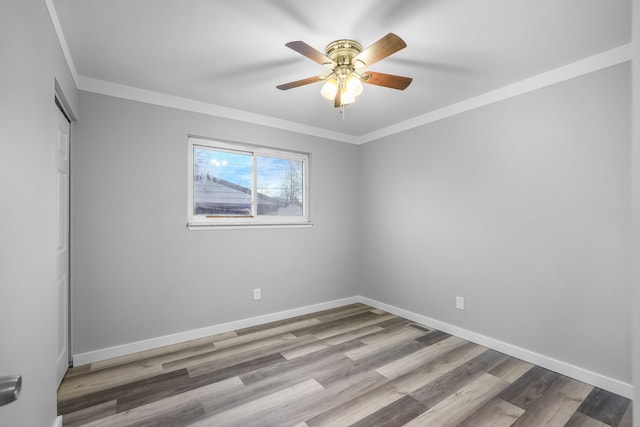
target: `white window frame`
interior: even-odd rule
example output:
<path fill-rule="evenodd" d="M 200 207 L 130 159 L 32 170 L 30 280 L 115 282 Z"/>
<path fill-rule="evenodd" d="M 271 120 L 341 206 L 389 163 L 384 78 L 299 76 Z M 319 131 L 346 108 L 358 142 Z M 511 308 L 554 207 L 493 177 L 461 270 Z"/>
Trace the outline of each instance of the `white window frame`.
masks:
<path fill-rule="evenodd" d="M 188 197 L 187 228 L 191 230 L 263 227 L 308 227 L 312 226 L 309 215 L 309 172 L 310 154 L 239 143 L 222 141 L 193 136 L 188 136 Z M 251 155 L 253 159 L 253 191 L 251 199 L 252 209 L 252 216 L 246 217 L 234 217 L 198 215 L 194 213 L 194 182 L 193 178 L 194 160 L 194 150 L 197 146 L 209 149 L 234 152 Z M 261 156 L 272 157 L 299 161 L 303 162 L 303 193 L 302 198 L 303 216 L 281 216 L 257 215 L 257 189 L 256 159 Z"/>

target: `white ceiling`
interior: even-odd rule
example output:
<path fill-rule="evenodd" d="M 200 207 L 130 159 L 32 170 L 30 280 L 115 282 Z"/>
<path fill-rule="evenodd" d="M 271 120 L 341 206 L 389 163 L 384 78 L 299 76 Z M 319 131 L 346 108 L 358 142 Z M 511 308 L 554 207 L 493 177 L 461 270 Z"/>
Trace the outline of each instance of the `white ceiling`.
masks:
<path fill-rule="evenodd" d="M 629 43 L 631 39 L 631 0 L 362 0 L 358 1 L 244 0 L 52 0 L 77 76 L 95 84 L 94 79 L 203 102 L 246 112 L 248 117 L 256 114 L 355 137 L 361 136 Z M 412 77 L 413 83 L 404 91 L 368 85 L 356 103 L 346 108 L 344 121 L 331 102 L 319 95 L 320 83 L 284 91 L 275 88 L 279 84 L 325 73 L 327 69 L 284 46 L 288 41 L 301 40 L 321 51 L 333 40 L 347 38 L 359 40 L 365 48 L 389 32 L 394 32 L 406 41 L 407 47 L 372 66 L 369 70 Z"/>

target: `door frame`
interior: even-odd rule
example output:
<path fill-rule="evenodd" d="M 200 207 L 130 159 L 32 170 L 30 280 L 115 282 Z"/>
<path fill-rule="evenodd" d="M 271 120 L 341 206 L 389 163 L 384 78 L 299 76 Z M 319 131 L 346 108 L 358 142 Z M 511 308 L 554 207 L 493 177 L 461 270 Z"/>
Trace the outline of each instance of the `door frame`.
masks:
<path fill-rule="evenodd" d="M 72 185 L 72 169 L 73 137 L 73 130 L 74 124 L 77 120 L 63 91 L 57 80 L 55 82 L 54 104 L 69 122 L 69 164 L 68 183 L 69 205 L 67 206 L 68 216 L 67 232 L 68 243 L 68 281 L 67 312 L 68 316 L 67 323 L 67 339 L 68 363 L 69 367 L 73 366 L 73 336 L 72 332 L 73 328 L 72 322 L 73 316 L 72 317 L 73 286 L 71 265 L 72 267 L 72 229 L 71 225 Z"/>

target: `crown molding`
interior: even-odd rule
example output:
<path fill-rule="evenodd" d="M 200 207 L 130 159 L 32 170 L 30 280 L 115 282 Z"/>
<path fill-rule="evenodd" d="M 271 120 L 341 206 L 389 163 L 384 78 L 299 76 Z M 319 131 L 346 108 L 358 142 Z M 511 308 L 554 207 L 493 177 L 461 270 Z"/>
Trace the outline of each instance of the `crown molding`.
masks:
<path fill-rule="evenodd" d="M 44 0 L 51 20 L 61 48 L 66 62 L 68 66 L 71 75 L 77 89 L 79 86 L 79 77 L 64 35 L 55 7 L 53 4 L 53 0 Z"/>
<path fill-rule="evenodd" d="M 350 135 L 321 128 L 314 127 L 265 115 L 257 114 L 191 99 L 114 83 L 106 81 L 83 76 L 79 76 L 79 89 L 85 91 L 161 106 L 199 113 L 217 117 L 226 118 L 314 136 L 349 143 L 355 143 L 356 137 Z"/>
<path fill-rule="evenodd" d="M 355 143 L 360 144 L 369 142 L 421 126 L 465 112 L 514 97 L 594 72 L 632 60 L 632 44 L 629 43 L 618 47 L 557 68 L 500 88 L 424 114 L 408 120 L 401 122 L 358 137 Z"/>
<path fill-rule="evenodd" d="M 255 124 L 352 144 L 362 144 L 370 142 L 501 101 L 629 61 L 632 59 L 632 42 L 617 47 L 503 87 L 380 129 L 360 136 L 356 136 L 268 116 L 222 106 L 182 97 L 175 96 L 110 82 L 79 75 L 76 69 L 67 44 L 52 0 L 44 0 L 60 44 L 73 79 L 78 89 L 95 93 L 219 117 Z"/>

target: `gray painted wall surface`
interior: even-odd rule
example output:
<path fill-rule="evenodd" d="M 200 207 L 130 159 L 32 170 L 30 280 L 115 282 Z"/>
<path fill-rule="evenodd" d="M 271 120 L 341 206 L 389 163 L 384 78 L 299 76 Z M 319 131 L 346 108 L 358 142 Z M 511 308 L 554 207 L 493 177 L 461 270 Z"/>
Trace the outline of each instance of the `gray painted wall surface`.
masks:
<path fill-rule="evenodd" d="M 357 273 L 354 263 L 356 223 L 356 146 L 249 124 L 99 95 L 80 92 L 82 119 L 75 128 L 72 190 L 74 333 L 76 354 L 279 311 L 356 295 Z M 187 138 L 189 134 L 292 149 L 311 153 L 311 216 L 314 228 L 186 231 L 187 197 Z M 252 301 L 253 287 L 261 287 L 263 300 Z"/>
<path fill-rule="evenodd" d="M 82 352 L 343 297 L 362 294 L 617 378 L 630 382 L 628 257 L 629 215 L 629 65 L 622 65 L 359 147 L 241 123 L 84 93 L 74 142 L 73 184 L 75 352 Z M 76 94 L 45 7 L 41 0 L 27 0 L 0 4 L 0 58 L 12 67 L 0 67 L 2 140 L 0 160 L 0 300 L 11 323 L 0 323 L 0 374 L 22 373 L 26 382 L 20 400 L 0 409 L 0 426 L 50 426 L 55 418 L 55 350 L 57 301 L 55 291 L 55 171 L 52 142 L 55 135 L 54 78 L 58 80 L 75 114 L 80 110 Z M 299 149 L 312 152 L 312 229 L 186 232 L 186 133 Z M 635 385 L 639 384 L 640 300 L 635 275 Z M 467 311 L 459 312 L 452 307 L 455 294 L 467 297 Z M 251 302 L 251 289 L 259 282 L 265 299 Z M 637 113 L 634 144 L 639 145 Z M 632 167 L 638 170 L 637 150 Z"/>
<path fill-rule="evenodd" d="M 632 155 L 632 173 L 633 207 L 632 211 L 633 225 L 633 257 L 631 285 L 633 292 L 632 326 L 634 399 L 636 409 L 633 414 L 634 418 L 634 425 L 640 426 L 640 403 L 640 113 L 640 0 L 633 0 L 633 41 L 634 45 L 632 73 L 633 102 L 632 109 L 633 114 Z"/>
<path fill-rule="evenodd" d="M 3 319 L 0 323 L 0 375 L 23 374 L 23 392 L 18 400 L 0 409 L 0 425 L 16 427 L 52 426 L 56 416 L 56 381 L 57 297 L 55 276 L 56 214 L 56 187 L 54 154 L 57 132 L 57 114 L 54 102 L 54 79 L 58 80 L 72 108 L 77 111 L 77 95 L 57 40 L 44 2 L 40 0 L 0 2 L 0 83 L 1 87 L 0 116 L 0 302 Z"/>
<path fill-rule="evenodd" d="M 629 257 L 630 215 L 630 69 L 627 63 L 414 129 L 361 147 L 363 232 L 361 259 L 363 295 L 626 382 L 631 382 Z M 465 296 L 466 311 L 455 310 L 455 296 Z"/>

